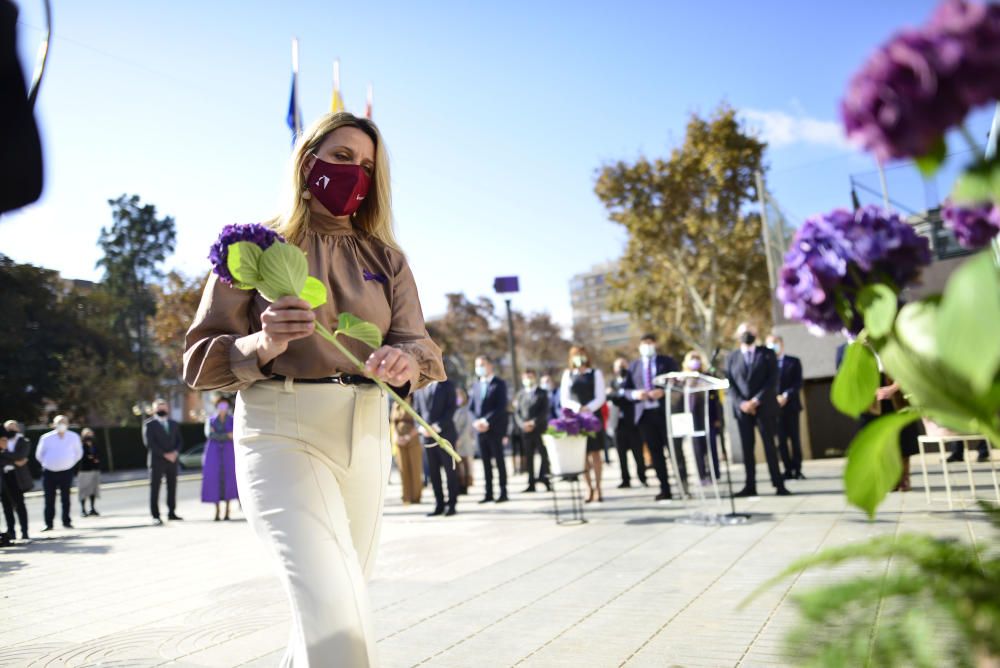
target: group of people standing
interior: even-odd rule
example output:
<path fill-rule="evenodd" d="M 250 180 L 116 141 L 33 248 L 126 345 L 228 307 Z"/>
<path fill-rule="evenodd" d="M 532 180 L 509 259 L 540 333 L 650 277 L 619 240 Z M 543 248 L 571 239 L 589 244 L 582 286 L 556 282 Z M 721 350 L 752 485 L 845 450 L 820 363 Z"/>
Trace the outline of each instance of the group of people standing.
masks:
<path fill-rule="evenodd" d="M 620 488 L 630 488 L 635 478 L 642 487 L 648 487 L 647 467 L 654 471 L 658 488 L 655 501 L 674 499 L 668 472 L 672 454 L 668 442 L 666 402 L 672 400 L 671 413 L 691 413 L 694 433 L 692 444 L 699 483 L 707 486 L 720 477 L 718 442 L 723 424 L 723 410 L 718 391 L 677 393 L 671 398 L 656 378 L 675 371 L 708 374 L 712 363 L 695 350 L 687 351 L 680 366 L 672 357 L 658 352 L 656 336 L 648 333 L 641 338 L 636 359 L 616 358 L 610 380 L 592 364 L 587 348 L 577 344 L 570 349 L 568 364 L 557 386 L 548 374 L 539 378 L 534 369 L 522 373 L 520 390 L 511 400 L 504 380 L 496 375 L 493 362 L 484 355 L 475 360 L 476 379 L 467 392 L 448 381 L 435 382 L 414 394 L 412 401 L 419 413 L 455 445 L 463 460 L 455 467 L 400 407 L 393 408 L 393 440 L 402 480 L 404 504 L 419 503 L 425 478 L 431 480 L 436 506 L 428 515 L 455 515 L 457 498 L 472 486 L 472 459 L 478 447 L 483 466 L 485 492 L 479 503 L 508 502 L 508 470 L 504 452 L 505 443 L 513 442 L 515 467 L 528 473 L 528 484 L 523 493 L 534 493 L 540 485 L 551 490 L 549 461 L 541 437 L 562 408 L 601 416 L 602 431 L 587 437 L 585 475 L 588 502 L 603 502 L 603 459 L 608 432 L 612 432 L 621 472 Z M 732 416 L 739 429 L 747 482 L 737 496 L 757 495 L 754 430 L 761 434 L 772 483 L 778 495 L 789 494 L 784 481 L 803 477 L 799 422 L 802 367 L 799 359 L 784 354 L 782 337 L 773 335 L 761 346 L 751 325 L 743 324 L 737 331 L 738 347 L 727 360 L 724 371 L 730 385 Z M 690 496 L 687 463 L 680 438 L 675 438 L 676 471 L 683 496 Z"/>
<path fill-rule="evenodd" d="M 64 528 L 73 528 L 71 508 L 71 487 L 76 483 L 80 506 L 80 517 L 99 517 L 95 502 L 100 496 L 102 460 L 93 429 L 83 428 L 78 434 L 69 429 L 70 421 L 66 415 L 57 415 L 52 422 L 52 430 L 42 435 L 33 455 L 42 468 L 44 533 L 55 529 L 58 495 L 60 520 Z M 28 465 L 32 452 L 31 443 L 16 420 L 7 420 L 0 431 L 0 497 L 7 529 L 0 535 L 0 546 L 11 544 L 17 536 L 16 525 L 20 524 L 20 540 L 30 540 L 28 515 L 24 495 L 35 487 L 35 482 Z M 162 398 L 153 402 L 154 415 L 142 424 L 142 441 L 147 450 L 147 464 L 150 474 L 150 509 L 154 524 L 163 525 L 159 508 L 160 487 L 166 479 L 168 519 L 178 521 L 183 519 L 176 513 L 178 461 L 183 444 L 179 423 L 169 418 L 169 403 Z M 202 502 L 215 504 L 215 520 L 230 520 L 230 502 L 238 499 L 232 436 L 233 420 L 228 397 L 219 397 L 216 401 L 216 413 L 206 421 L 205 431 L 207 439 L 203 461 Z"/>

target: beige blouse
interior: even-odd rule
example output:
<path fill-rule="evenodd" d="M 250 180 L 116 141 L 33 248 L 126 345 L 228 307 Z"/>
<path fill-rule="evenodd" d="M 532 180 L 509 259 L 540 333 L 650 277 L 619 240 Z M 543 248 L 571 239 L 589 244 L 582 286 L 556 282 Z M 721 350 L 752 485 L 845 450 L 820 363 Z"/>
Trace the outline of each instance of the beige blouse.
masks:
<path fill-rule="evenodd" d="M 445 378 L 441 350 L 428 336 L 413 275 L 403 254 L 343 222 L 322 214 L 311 213 L 302 247 L 307 256 L 310 274 L 326 284 L 328 301 L 315 310 L 317 319 L 331 331 L 336 329 L 339 313 L 348 312 L 376 325 L 383 334 L 384 343 L 409 353 L 417 359 L 421 378 L 414 389 Z M 231 391 L 243 389 L 274 374 L 292 378 L 318 378 L 343 373 L 358 374 L 359 370 L 331 344 L 315 334 L 289 343 L 287 350 L 261 369 L 256 352 L 258 338 L 262 335 L 260 316 L 270 304 L 254 290 L 242 290 L 224 285 L 213 272 L 209 277 L 194 321 L 186 336 L 184 359 L 184 380 L 194 389 Z M 362 342 L 346 337 L 337 337 L 353 354 L 364 361 L 372 351 Z"/>

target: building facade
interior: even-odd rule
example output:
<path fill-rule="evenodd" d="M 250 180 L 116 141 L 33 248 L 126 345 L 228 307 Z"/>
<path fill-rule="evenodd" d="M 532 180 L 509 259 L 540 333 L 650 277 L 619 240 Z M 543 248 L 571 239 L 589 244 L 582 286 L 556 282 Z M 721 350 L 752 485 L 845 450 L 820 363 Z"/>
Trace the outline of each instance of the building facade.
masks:
<path fill-rule="evenodd" d="M 570 288 L 574 339 L 599 352 L 624 351 L 632 348 L 637 336 L 627 313 L 612 311 L 609 306 L 611 290 L 609 279 L 617 270 L 617 263 L 609 262 L 593 266 L 590 270 L 571 277 Z"/>

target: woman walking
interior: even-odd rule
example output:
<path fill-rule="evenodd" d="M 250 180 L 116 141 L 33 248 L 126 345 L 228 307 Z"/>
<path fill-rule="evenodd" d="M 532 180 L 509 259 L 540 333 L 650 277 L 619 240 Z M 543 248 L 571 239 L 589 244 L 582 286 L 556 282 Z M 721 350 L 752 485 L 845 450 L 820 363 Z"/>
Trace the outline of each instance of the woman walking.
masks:
<path fill-rule="evenodd" d="M 562 376 L 560 398 L 562 407 L 578 412 L 588 412 L 600 418 L 600 410 L 606 400 L 605 380 L 601 371 L 591 367 L 588 351 L 584 346 L 574 345 L 569 351 L 569 367 Z M 602 484 L 602 455 L 604 447 L 604 432 L 602 427 L 600 432 L 587 438 L 586 449 L 587 462 L 585 476 L 589 492 L 586 504 L 595 501 L 603 502 Z M 593 483 L 591 476 L 593 470 Z"/>
<path fill-rule="evenodd" d="M 369 378 L 377 377 L 405 394 L 444 376 L 440 350 L 427 336 L 414 278 L 393 234 L 387 150 L 374 123 L 347 113 L 326 114 L 301 134 L 293 153 L 290 176 L 293 189 L 288 210 L 269 225 L 307 253 L 309 273 L 325 285 L 329 300 L 313 311 L 304 300 L 285 296 L 270 304 L 257 291 L 234 289 L 210 274 L 196 318 L 186 339 L 185 380 L 195 389 L 237 391 L 233 427 L 240 498 L 248 521 L 277 560 L 292 610 L 291 636 L 283 664 L 297 667 L 378 665 L 376 638 L 366 584 L 374 565 L 391 454 L 387 397 Z M 344 341 L 354 354 L 366 360 L 366 375 L 314 332 L 315 320 L 334 330 L 342 311 L 377 325 L 385 344 L 373 353 L 359 341 Z"/>
<path fill-rule="evenodd" d="M 213 503 L 215 507 L 215 521 L 230 520 L 230 501 L 238 498 L 233 437 L 233 417 L 230 410 L 230 399 L 221 395 L 215 402 L 216 414 L 206 421 L 205 430 L 207 440 L 204 453 L 201 497 L 203 503 Z M 220 505 L 224 502 L 224 516 L 220 517 Z"/>

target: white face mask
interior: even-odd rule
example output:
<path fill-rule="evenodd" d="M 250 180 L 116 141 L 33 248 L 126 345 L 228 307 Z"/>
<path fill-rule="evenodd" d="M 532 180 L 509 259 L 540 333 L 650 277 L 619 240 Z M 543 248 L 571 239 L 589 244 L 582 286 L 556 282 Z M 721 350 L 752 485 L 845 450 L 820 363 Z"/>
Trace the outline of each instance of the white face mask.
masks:
<path fill-rule="evenodd" d="M 487 375 L 486 367 L 481 365 L 476 365 L 475 369 L 475 373 L 478 378 L 485 378 Z"/>
<path fill-rule="evenodd" d="M 579 355 L 575 355 L 572 359 L 573 366 L 577 368 L 584 366 L 585 360 L 584 356 Z"/>
<path fill-rule="evenodd" d="M 532 379 L 522 379 L 522 383 L 523 387 L 527 390 L 533 390 L 536 386 L 536 382 Z"/>
<path fill-rule="evenodd" d="M 654 344 L 648 343 L 642 343 L 639 347 L 640 355 L 643 357 L 653 357 L 656 353 L 656 349 Z"/>
<path fill-rule="evenodd" d="M 64 434 L 67 430 L 67 425 L 65 424 L 58 424 L 57 426 L 56 424 L 56 429 L 59 434 Z"/>

